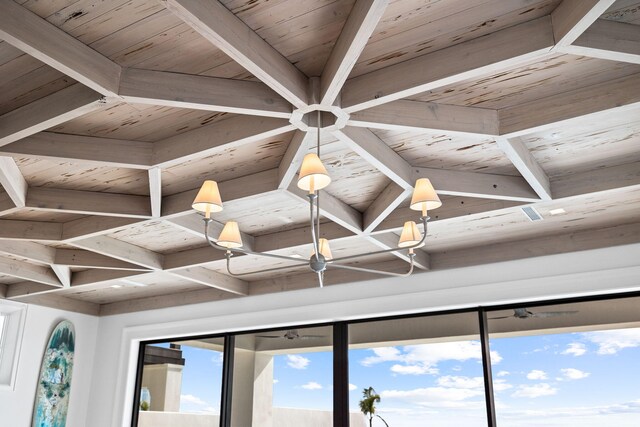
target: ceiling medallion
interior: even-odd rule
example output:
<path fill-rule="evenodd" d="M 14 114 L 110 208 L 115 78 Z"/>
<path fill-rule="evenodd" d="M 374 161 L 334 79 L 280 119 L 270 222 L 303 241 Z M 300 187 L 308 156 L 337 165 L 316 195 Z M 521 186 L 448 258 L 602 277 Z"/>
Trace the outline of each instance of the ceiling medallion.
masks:
<path fill-rule="evenodd" d="M 225 251 L 227 273 L 235 277 L 241 277 L 245 275 L 289 269 L 298 265 L 306 264 L 313 272 L 317 273 L 320 287 L 324 286 L 324 272 L 328 269 L 344 269 L 397 277 L 405 277 L 410 275 L 414 268 L 414 249 L 424 246 L 427 234 L 428 211 L 440 207 L 442 204 L 429 179 L 421 178 L 416 181 L 410 205 L 410 209 L 422 212 L 419 221 L 423 224 L 424 236 L 419 230 L 415 221 L 405 221 L 397 247 L 383 250 L 336 258 L 332 256 L 328 240 L 320 237 L 320 191 L 331 183 L 331 179 L 320 158 L 320 130 L 343 127 L 349 117 L 342 117 L 340 108 L 335 111 L 323 107 L 305 111 L 298 110 L 300 117 L 292 118 L 292 123 L 302 124 L 304 115 L 317 110 L 317 136 L 316 153 L 305 154 L 298 176 L 297 187 L 308 192 L 310 212 L 310 224 L 312 251 L 309 259 L 305 260 L 297 257 L 257 252 L 244 248 L 238 223 L 234 221 L 227 221 L 217 239 L 210 237 L 209 227 L 212 221 L 211 214 L 223 211 L 223 204 L 216 181 L 208 180 L 204 182 L 192 205 L 193 209 L 204 214 L 204 235 L 207 242 L 214 248 Z M 346 261 L 351 261 L 368 256 L 408 250 L 409 268 L 406 273 L 389 272 L 341 264 Z M 231 260 L 234 254 L 254 255 L 289 261 L 291 265 L 260 270 L 247 273 L 232 273 Z M 322 111 L 332 113 L 336 116 L 336 123 L 328 127 L 322 128 Z M 309 126 L 304 130 L 312 130 Z"/>

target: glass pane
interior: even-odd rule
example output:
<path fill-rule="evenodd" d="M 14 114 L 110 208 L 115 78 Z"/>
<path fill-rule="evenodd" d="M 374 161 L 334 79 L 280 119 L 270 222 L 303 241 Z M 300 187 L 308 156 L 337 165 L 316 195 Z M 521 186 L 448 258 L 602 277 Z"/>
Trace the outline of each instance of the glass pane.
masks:
<path fill-rule="evenodd" d="M 140 398 L 139 427 L 175 426 L 177 427 L 204 426 L 218 427 L 219 423 L 222 383 L 222 369 L 224 338 L 219 338 L 179 341 L 174 341 L 146 346 Z"/>
<path fill-rule="evenodd" d="M 272 331 L 236 336 L 231 427 L 260 427 L 271 426 L 328 427 L 332 426 L 333 394 L 333 379 L 332 326 Z"/>
<path fill-rule="evenodd" d="M 638 383 L 640 376 L 640 298 L 541 306 L 532 305 L 522 309 L 488 312 L 491 349 L 501 354 L 502 360 L 493 374 L 498 423 L 501 427 L 540 426 L 608 426 L 625 427 L 638 426 L 640 418 L 640 390 Z"/>
<path fill-rule="evenodd" d="M 487 426 L 481 350 L 479 338 L 478 314 L 474 313 L 465 313 L 359 323 L 351 325 L 349 331 L 349 367 L 350 407 L 352 414 L 351 427 L 384 426 L 385 422 L 391 427 Z M 495 354 L 494 361 L 499 362 L 499 355 Z"/>

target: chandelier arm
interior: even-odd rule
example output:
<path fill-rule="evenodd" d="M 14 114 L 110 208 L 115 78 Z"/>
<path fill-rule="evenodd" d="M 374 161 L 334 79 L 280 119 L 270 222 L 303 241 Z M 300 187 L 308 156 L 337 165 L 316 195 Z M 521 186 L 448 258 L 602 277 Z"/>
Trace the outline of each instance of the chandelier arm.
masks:
<path fill-rule="evenodd" d="M 302 264 L 308 264 L 308 261 L 298 258 L 281 255 L 266 253 L 255 252 L 253 251 L 241 248 L 229 248 L 218 245 L 209 235 L 209 223 L 213 220 L 205 218 L 205 238 L 209 245 L 216 249 L 228 252 L 238 253 L 248 255 L 252 255 L 268 257 L 278 259 L 285 260 Z"/>
<path fill-rule="evenodd" d="M 321 271 L 317 273 L 318 275 L 319 287 L 322 288 L 323 288 L 324 284 L 324 271 Z"/>
<path fill-rule="evenodd" d="M 328 267 L 363 272 L 376 274 L 397 277 L 406 277 L 411 275 L 414 269 L 414 260 L 415 254 L 409 254 L 410 258 L 410 266 L 409 270 L 405 273 L 397 273 L 384 271 L 352 266 L 335 264 L 333 263 L 329 264 Z"/>
<path fill-rule="evenodd" d="M 316 234 L 314 218 L 314 201 L 317 197 L 316 194 L 309 194 L 308 196 L 310 204 L 310 220 L 312 240 L 314 251 L 314 255 L 317 261 L 319 261 L 319 244 L 318 237 Z"/>
<path fill-rule="evenodd" d="M 330 261 L 337 262 L 355 259 L 367 256 L 383 254 L 392 252 L 396 252 L 404 250 L 414 249 L 420 247 L 425 243 L 427 235 L 427 224 L 430 217 L 422 217 L 423 225 L 425 231 L 420 241 L 413 245 L 403 247 L 399 247 L 387 249 L 366 253 L 353 255 L 338 258 L 334 258 Z"/>
<path fill-rule="evenodd" d="M 231 259 L 233 255 L 227 250 L 226 259 L 226 269 L 230 276 L 235 277 L 243 277 L 249 275 L 270 272 L 279 271 L 289 269 L 300 266 L 300 265 L 289 266 L 285 266 L 253 271 L 245 273 L 235 273 L 231 271 Z"/>

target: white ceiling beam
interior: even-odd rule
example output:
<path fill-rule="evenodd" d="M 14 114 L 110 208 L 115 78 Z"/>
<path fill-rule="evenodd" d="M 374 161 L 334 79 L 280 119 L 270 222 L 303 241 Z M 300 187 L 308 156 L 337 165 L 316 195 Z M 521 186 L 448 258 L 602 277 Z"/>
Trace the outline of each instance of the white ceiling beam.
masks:
<path fill-rule="evenodd" d="M 72 272 L 69 266 L 56 264 L 52 264 L 50 267 L 64 288 L 69 288 L 71 285 L 71 276 Z"/>
<path fill-rule="evenodd" d="M 560 50 L 565 53 L 620 62 L 624 62 L 640 64 L 640 31 L 638 31 L 638 25 L 602 19 L 595 21 L 573 44 L 561 48 Z"/>
<path fill-rule="evenodd" d="M 357 0 L 354 5 L 325 65 L 321 77 L 321 104 L 330 105 L 334 103 L 350 73 L 356 63 L 369 39 L 383 15 L 390 0 Z"/>
<path fill-rule="evenodd" d="M 552 196 L 549 179 L 546 173 L 538 163 L 520 138 L 504 138 L 500 137 L 496 139 L 497 145 L 509 159 L 527 182 L 540 198 L 542 200 L 552 200 Z"/>
<path fill-rule="evenodd" d="M 297 173 L 300 166 L 305 155 L 308 151 L 317 136 L 317 132 L 314 130 L 304 132 L 300 130 L 296 130 L 279 165 L 278 170 L 279 181 L 278 188 L 281 189 L 287 189 L 292 182 Z"/>
<path fill-rule="evenodd" d="M 586 87 L 558 94 L 499 110 L 500 134 L 506 138 L 510 138 L 547 130 L 570 124 L 573 119 L 583 120 L 588 117 L 603 114 L 621 114 L 640 105 L 640 74 L 635 74 Z"/>
<path fill-rule="evenodd" d="M 154 273 L 147 271 L 140 271 L 136 272 L 132 271 L 101 269 L 90 269 L 73 273 L 71 287 L 73 288 L 84 287 L 88 289 L 98 289 L 110 286 L 119 282 L 123 279 L 135 280 L 136 277 L 145 276 Z"/>
<path fill-rule="evenodd" d="M 62 233 L 63 225 L 59 223 L 31 221 L 24 221 L 0 219 L 0 239 L 5 240 L 21 240 L 34 241 L 57 242 L 62 239 Z"/>
<path fill-rule="evenodd" d="M 2 1 L 0 5 L 0 38 L 17 48 L 71 77 L 81 83 L 106 96 L 117 96 L 121 67 L 34 13 L 12 1 Z"/>
<path fill-rule="evenodd" d="M 81 313 L 94 316 L 99 316 L 101 306 L 100 304 L 68 298 L 61 295 L 58 295 L 53 292 L 46 293 L 40 292 L 36 292 L 32 295 L 28 294 L 22 295 L 15 295 L 10 298 L 25 303 L 39 305 L 67 311 Z M 10 293 L 17 291 L 19 291 L 22 284 L 10 285 Z"/>
<path fill-rule="evenodd" d="M 33 262 L 49 265 L 53 264 L 55 259 L 56 249 L 42 244 L 25 241 L 19 241 L 5 240 L 0 243 L 0 253 L 11 255 L 26 259 Z"/>
<path fill-rule="evenodd" d="M 224 300 L 237 297 L 238 295 L 208 287 L 203 289 L 166 295 L 154 296 L 149 296 L 110 303 L 100 305 L 100 316 L 104 316 L 149 310 L 155 310 L 162 308 Z"/>
<path fill-rule="evenodd" d="M 253 115 L 288 119 L 291 115 L 292 105 L 263 83 L 243 80 L 237 80 L 195 75 L 191 75 L 161 71 L 157 71 L 134 69 L 124 69 L 120 82 L 119 94 L 126 102 L 151 105 L 161 105 L 170 107 Z"/>
<path fill-rule="evenodd" d="M 411 190 L 402 188 L 392 181 L 370 205 L 363 214 L 364 233 L 370 233 L 390 214 L 411 195 Z"/>
<path fill-rule="evenodd" d="M 640 222 L 609 227 L 599 227 L 595 229 L 583 230 L 566 233 L 554 233 L 550 235 L 540 236 L 516 241 L 495 243 L 467 248 L 432 253 L 431 258 L 434 269 L 448 269 L 533 257 L 588 250 L 635 243 L 640 242 Z"/>
<path fill-rule="evenodd" d="M 0 274 L 35 282 L 51 286 L 60 287 L 61 283 L 49 267 L 38 266 L 22 261 L 1 257 L 0 258 Z"/>
<path fill-rule="evenodd" d="M 147 142 L 94 137 L 79 135 L 72 135 L 47 132 L 40 132 L 27 137 L 0 148 L 0 154 L 4 155 L 21 156 L 38 159 L 51 159 L 63 161 L 80 161 L 107 167 L 141 169 L 145 170 L 152 168 L 152 153 L 153 143 Z"/>
<path fill-rule="evenodd" d="M 217 0 L 164 0 L 166 7 L 179 18 L 190 26 L 206 39 L 296 107 L 300 108 L 306 106 L 308 81 L 307 77 L 242 21 Z"/>
<path fill-rule="evenodd" d="M 237 200 L 254 197 L 257 195 L 264 195 L 273 191 L 278 191 L 278 169 L 274 168 L 269 170 L 246 176 L 225 181 L 217 182 L 223 203 L 228 203 Z M 191 207 L 192 203 L 196 196 L 199 188 L 163 197 L 163 216 L 165 220 L 171 217 L 185 215 L 194 212 Z"/>
<path fill-rule="evenodd" d="M 190 160 L 202 158 L 217 152 L 259 142 L 271 137 L 295 130 L 288 120 L 278 118 L 243 116 L 234 116 L 154 143 L 153 152 L 153 163 L 157 166 L 165 168 L 177 164 L 184 163 Z"/>
<path fill-rule="evenodd" d="M 353 151 L 388 177 L 398 185 L 404 189 L 408 189 L 413 187 L 413 178 L 411 166 L 405 160 L 383 141 L 372 132 L 366 128 L 346 127 L 341 130 L 334 132 L 334 136 L 345 144 Z"/>
<path fill-rule="evenodd" d="M 159 218 L 161 215 L 162 191 L 162 170 L 157 167 L 148 170 L 148 174 L 150 193 L 150 204 L 151 214 L 152 218 Z"/>
<path fill-rule="evenodd" d="M 352 113 L 455 83 L 488 75 L 516 67 L 531 61 L 547 56 L 554 44 L 553 32 L 551 18 L 547 16 L 508 28 L 462 43 L 347 80 L 341 93 L 341 105 L 347 112 Z"/>
<path fill-rule="evenodd" d="M 106 236 L 98 236 L 82 240 L 76 240 L 72 242 L 73 246 L 124 261 L 132 263 L 154 270 L 162 270 L 163 266 L 163 255 L 154 252 L 144 248 Z"/>
<path fill-rule="evenodd" d="M 66 88 L 0 116 L 0 147 L 47 129 L 94 111 L 103 107 L 106 103 L 100 94 L 80 84 L 75 84 Z M 9 2 L 1 2 L 4 4 Z"/>
<path fill-rule="evenodd" d="M 451 134 L 460 134 L 464 136 L 475 136 L 498 135 L 499 131 L 498 112 L 494 110 L 482 108 L 440 104 L 431 102 L 404 100 L 397 100 L 368 109 L 352 113 L 347 125 L 360 127 L 406 131 L 429 131 L 440 132 L 444 131 Z"/>
<path fill-rule="evenodd" d="M 556 198 L 565 198 L 584 195 L 599 192 L 638 186 L 640 185 L 640 162 L 634 162 L 621 165 L 597 169 L 592 171 L 584 172 L 562 176 L 551 181 L 551 187 Z"/>
<path fill-rule="evenodd" d="M 32 295 L 37 295 L 50 294 L 57 290 L 61 289 L 61 286 L 53 286 L 35 282 L 31 281 L 22 282 L 10 285 L 7 294 L 7 298 L 14 300 L 23 300 L 23 296 L 24 297 Z"/>
<path fill-rule="evenodd" d="M 192 267 L 190 268 L 167 271 L 172 275 L 197 283 L 214 288 L 235 294 L 246 296 L 249 292 L 249 285 L 246 281 L 224 274 L 201 267 Z"/>
<path fill-rule="evenodd" d="M 319 196 L 320 210 L 322 216 L 340 225 L 350 231 L 356 234 L 362 234 L 363 229 L 362 214 L 350 206 L 323 190 Z M 294 181 L 285 193 L 289 195 L 293 198 L 309 205 L 309 200 L 307 196 L 307 192 L 298 188 Z M 293 180 L 298 181 L 297 178 Z"/>
<path fill-rule="evenodd" d="M 141 220 L 137 218 L 128 218 L 112 216 L 91 216 L 86 218 L 82 218 L 67 222 L 62 225 L 62 235 L 61 239 L 66 243 L 70 243 L 74 240 L 114 233 L 121 230 L 128 228 L 133 225 L 142 224 L 153 220 Z"/>
<path fill-rule="evenodd" d="M 616 0 L 563 0 L 551 14 L 551 16 L 556 47 L 560 48 L 571 44 L 599 18 Z"/>
<path fill-rule="evenodd" d="M 149 197 L 143 196 L 86 191 L 71 190 L 39 187 L 30 187 L 27 193 L 26 204 L 27 208 L 41 211 L 60 212 L 95 215 L 114 216 L 137 218 L 149 218 L 151 214 Z"/>
<path fill-rule="evenodd" d="M 0 186 L 2 186 L 13 202 L 16 208 L 20 208 L 24 207 L 26 203 L 26 197 L 28 185 L 16 163 L 13 158 L 7 157 L 0 157 Z"/>
<path fill-rule="evenodd" d="M 525 179 L 521 177 L 462 171 L 454 171 L 441 169 L 413 167 L 415 179 L 428 177 L 438 193 L 444 195 L 494 199 L 527 202 L 538 202 L 540 198 Z"/>
<path fill-rule="evenodd" d="M 54 257 L 51 263 L 65 266 L 92 269 L 112 269 L 123 270 L 142 271 L 146 268 L 134 264 L 107 256 L 95 253 L 90 251 L 78 249 L 58 249 L 48 248 L 53 250 Z"/>

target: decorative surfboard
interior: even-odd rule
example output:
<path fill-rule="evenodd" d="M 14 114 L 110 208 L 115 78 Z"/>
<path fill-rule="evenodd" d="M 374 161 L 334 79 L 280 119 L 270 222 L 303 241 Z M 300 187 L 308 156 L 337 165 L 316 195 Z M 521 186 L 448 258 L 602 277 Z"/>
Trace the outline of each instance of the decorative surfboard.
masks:
<path fill-rule="evenodd" d="M 72 374 L 75 344 L 75 334 L 73 324 L 66 320 L 59 323 L 52 332 L 47 345 L 41 368 L 34 408 L 32 427 L 65 427 L 66 423 Z"/>

